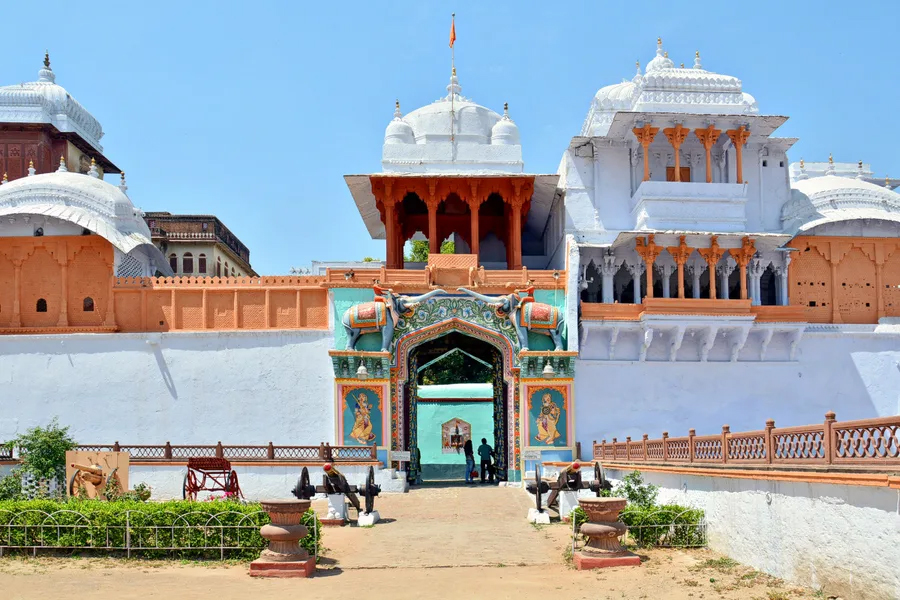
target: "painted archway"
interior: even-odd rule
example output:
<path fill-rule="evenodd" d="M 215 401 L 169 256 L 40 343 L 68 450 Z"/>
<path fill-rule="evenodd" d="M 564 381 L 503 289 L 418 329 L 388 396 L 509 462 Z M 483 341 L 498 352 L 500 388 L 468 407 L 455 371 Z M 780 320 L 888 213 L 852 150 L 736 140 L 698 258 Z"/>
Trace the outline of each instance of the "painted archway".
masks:
<path fill-rule="evenodd" d="M 403 327 L 407 324 L 398 324 L 399 335 L 395 336 L 395 342 L 392 360 L 390 389 L 391 405 L 391 449 L 396 450 L 405 449 L 407 442 L 406 404 L 412 399 L 407 398 L 406 384 L 410 377 L 415 377 L 410 368 L 410 356 L 417 347 L 450 333 L 457 332 L 481 340 L 499 351 L 501 376 L 506 385 L 506 426 L 505 437 L 506 455 L 504 459 L 508 480 L 517 481 L 520 477 L 518 469 L 521 446 L 519 437 L 520 423 L 519 387 L 514 330 L 510 327 L 509 335 L 502 329 L 499 317 L 495 317 L 496 329 L 464 320 L 460 317 L 469 317 L 470 313 L 451 317 L 441 321 L 416 328 Z M 475 306 L 473 301 L 465 299 L 455 299 Z M 432 315 L 441 314 L 436 311 L 427 311 Z M 490 321 L 486 313 L 484 321 Z"/>

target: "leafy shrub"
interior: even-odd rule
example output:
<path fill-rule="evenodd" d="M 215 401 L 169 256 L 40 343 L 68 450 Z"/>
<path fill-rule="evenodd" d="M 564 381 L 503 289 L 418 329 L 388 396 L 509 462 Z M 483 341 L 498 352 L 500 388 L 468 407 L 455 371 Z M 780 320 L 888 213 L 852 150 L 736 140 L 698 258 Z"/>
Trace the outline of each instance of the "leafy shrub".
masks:
<path fill-rule="evenodd" d="M 22 492 L 22 488 L 21 473 L 16 471 L 4 477 L 0 478 L 0 501 L 7 500 L 11 500 L 20 499 Z"/>
<path fill-rule="evenodd" d="M 613 497 L 622 497 L 627 498 L 629 505 L 633 506 L 650 507 L 655 505 L 658 497 L 658 486 L 644 482 L 641 473 L 636 470 L 623 477 L 621 483 L 615 487 L 612 493 Z"/>
<path fill-rule="evenodd" d="M 701 546 L 706 544 L 705 528 L 703 523 L 704 510 L 672 504 L 656 506 L 629 506 L 621 513 L 621 519 L 629 528 L 629 535 L 639 546 Z"/>
<path fill-rule="evenodd" d="M 60 427 L 55 417 L 46 427 L 33 427 L 21 435 L 3 444 L 7 449 L 19 448 L 20 464 L 14 469 L 12 474 L 0 480 L 0 499 L 15 499 L 25 497 L 43 497 L 62 496 L 65 484 L 65 453 L 75 448 L 77 442 L 70 436 L 68 427 Z"/>
<path fill-rule="evenodd" d="M 66 502 L 43 500 L 0 502 L 0 547 L 69 547 L 110 551 L 131 549 L 131 553 L 147 557 L 209 558 L 218 559 L 223 555 L 230 558 L 255 559 L 267 544 L 258 531 L 261 526 L 271 521 L 259 504 L 226 501 L 208 502 L 175 501 L 148 503 L 132 500 L 103 501 L 74 499 Z M 299 542 L 311 555 L 317 550 L 313 527 L 318 528 L 318 546 L 321 553 L 321 528 L 313 511 L 308 510 L 301 522 L 309 528 L 309 534 Z"/>

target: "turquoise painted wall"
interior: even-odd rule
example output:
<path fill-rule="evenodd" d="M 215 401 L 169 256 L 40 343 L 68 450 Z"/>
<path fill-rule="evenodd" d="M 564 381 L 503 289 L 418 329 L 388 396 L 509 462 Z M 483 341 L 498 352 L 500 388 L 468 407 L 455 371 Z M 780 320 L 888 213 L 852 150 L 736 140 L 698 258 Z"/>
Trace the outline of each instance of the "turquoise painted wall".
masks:
<path fill-rule="evenodd" d="M 477 450 L 482 437 L 487 438 L 489 444 L 493 445 L 493 402 L 418 402 L 418 438 L 422 464 L 465 464 L 465 455 L 461 453 L 443 454 L 441 450 L 441 425 L 454 418 L 458 418 L 471 424 L 474 449 Z"/>
<path fill-rule="evenodd" d="M 370 289 L 348 288 L 337 288 L 332 290 L 333 300 L 332 308 L 335 326 L 335 349 L 347 349 L 347 335 L 341 323 L 341 319 L 348 308 L 355 304 L 374 300 L 374 292 Z M 536 301 L 546 303 L 556 307 L 565 315 L 566 296 L 563 290 L 536 290 L 534 295 Z M 376 351 L 381 349 L 381 334 L 374 333 L 362 335 L 357 349 L 368 351 Z M 529 347 L 533 350 L 553 350 L 553 344 L 550 337 L 539 334 L 529 333 Z M 564 337 L 565 345 L 568 331 L 573 325 L 568 323 Z"/>
<path fill-rule="evenodd" d="M 374 291 L 370 289 L 351 288 L 347 289 L 341 288 L 332 290 L 333 298 L 333 315 L 335 326 L 335 348 L 341 350 L 347 349 L 347 343 L 348 339 L 344 327 L 340 324 L 345 311 L 355 304 L 372 301 L 374 297 Z M 366 351 L 377 351 L 381 349 L 381 335 L 377 333 L 363 334 L 356 349 Z"/>
<path fill-rule="evenodd" d="M 534 296 L 536 302 L 546 303 L 556 307 L 560 310 L 563 319 L 565 319 L 566 311 L 566 296 L 564 290 L 535 290 Z M 534 350 L 553 350 L 554 346 L 552 340 L 549 336 L 529 332 L 529 349 Z M 574 325 L 567 323 L 563 338 L 563 347 L 567 349 L 567 337 L 569 329 Z"/>

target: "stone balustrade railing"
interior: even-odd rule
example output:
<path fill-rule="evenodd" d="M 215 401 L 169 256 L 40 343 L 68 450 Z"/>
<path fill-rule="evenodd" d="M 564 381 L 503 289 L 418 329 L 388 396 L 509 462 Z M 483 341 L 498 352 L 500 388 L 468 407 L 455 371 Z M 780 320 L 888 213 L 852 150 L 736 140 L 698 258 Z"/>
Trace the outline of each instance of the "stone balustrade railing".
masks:
<path fill-rule="evenodd" d="M 826 465 L 858 467 L 900 466 L 900 416 L 838 422 L 834 412 L 827 412 L 823 424 L 792 427 L 776 428 L 773 420 L 767 420 L 764 430 L 732 433 L 728 425 L 723 426 L 721 434 L 698 436 L 693 428 L 686 437 L 669 437 L 668 432 L 664 432 L 661 439 L 649 439 L 646 433 L 641 440 L 632 441 L 628 436 L 625 441 L 593 442 L 593 456 L 595 460 L 626 463 L 757 465 Z"/>
<path fill-rule="evenodd" d="M 259 463 L 300 462 L 318 463 L 327 462 L 368 462 L 377 461 L 377 446 L 332 446 L 326 442 L 315 446 L 292 446 L 274 445 L 271 441 L 266 445 L 224 445 L 220 442 L 213 445 L 173 445 L 168 442 L 162 445 L 123 445 L 116 442 L 112 444 L 88 444 L 76 446 L 75 450 L 98 452 L 129 452 L 131 463 L 152 462 L 170 462 L 177 463 L 186 462 L 188 458 L 207 457 L 225 458 L 231 461 Z M 0 455 L 0 460 L 14 460 L 14 455 L 10 452 L 7 456 Z"/>

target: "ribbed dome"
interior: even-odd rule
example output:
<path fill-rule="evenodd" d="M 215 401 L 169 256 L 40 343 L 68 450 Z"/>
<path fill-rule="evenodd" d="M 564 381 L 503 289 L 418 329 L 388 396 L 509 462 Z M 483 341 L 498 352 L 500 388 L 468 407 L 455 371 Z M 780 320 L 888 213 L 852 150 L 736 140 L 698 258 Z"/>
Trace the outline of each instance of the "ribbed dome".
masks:
<path fill-rule="evenodd" d="M 502 118 L 496 112 L 475 103 L 460 94 L 461 88 L 455 71 L 447 88 L 449 95 L 409 113 L 403 118 L 412 128 L 417 143 L 426 143 L 436 141 L 449 141 L 451 136 L 451 120 L 454 124 L 453 138 L 458 142 L 490 144 L 491 129 Z"/>
<path fill-rule="evenodd" d="M 508 105 L 504 104 L 504 116 L 494 125 L 491 131 L 491 145 L 517 145 L 521 142 L 518 129 L 514 122 L 510 119 L 508 112 Z"/>
<path fill-rule="evenodd" d="M 660 38 L 658 39 L 656 55 L 648 64 L 646 68 L 646 73 L 650 73 L 656 71 L 664 69 L 671 69 L 675 68 L 675 64 L 662 49 L 662 42 Z"/>
<path fill-rule="evenodd" d="M 792 232 L 807 230 L 826 223 L 864 219 L 870 219 L 900 222 L 900 194 L 889 189 L 860 179 L 830 175 L 795 181 L 792 185 L 791 199 L 782 208 L 782 221 L 784 230 Z"/>
<path fill-rule="evenodd" d="M 46 123 L 52 125 L 62 132 L 75 132 L 99 151 L 103 152 L 100 143 L 103 133 L 100 123 L 62 87 L 55 83 L 55 75 L 50 66 L 49 57 L 45 56 L 44 66 L 39 72 L 38 81 L 0 87 L 0 121 L 10 123 Z"/>

